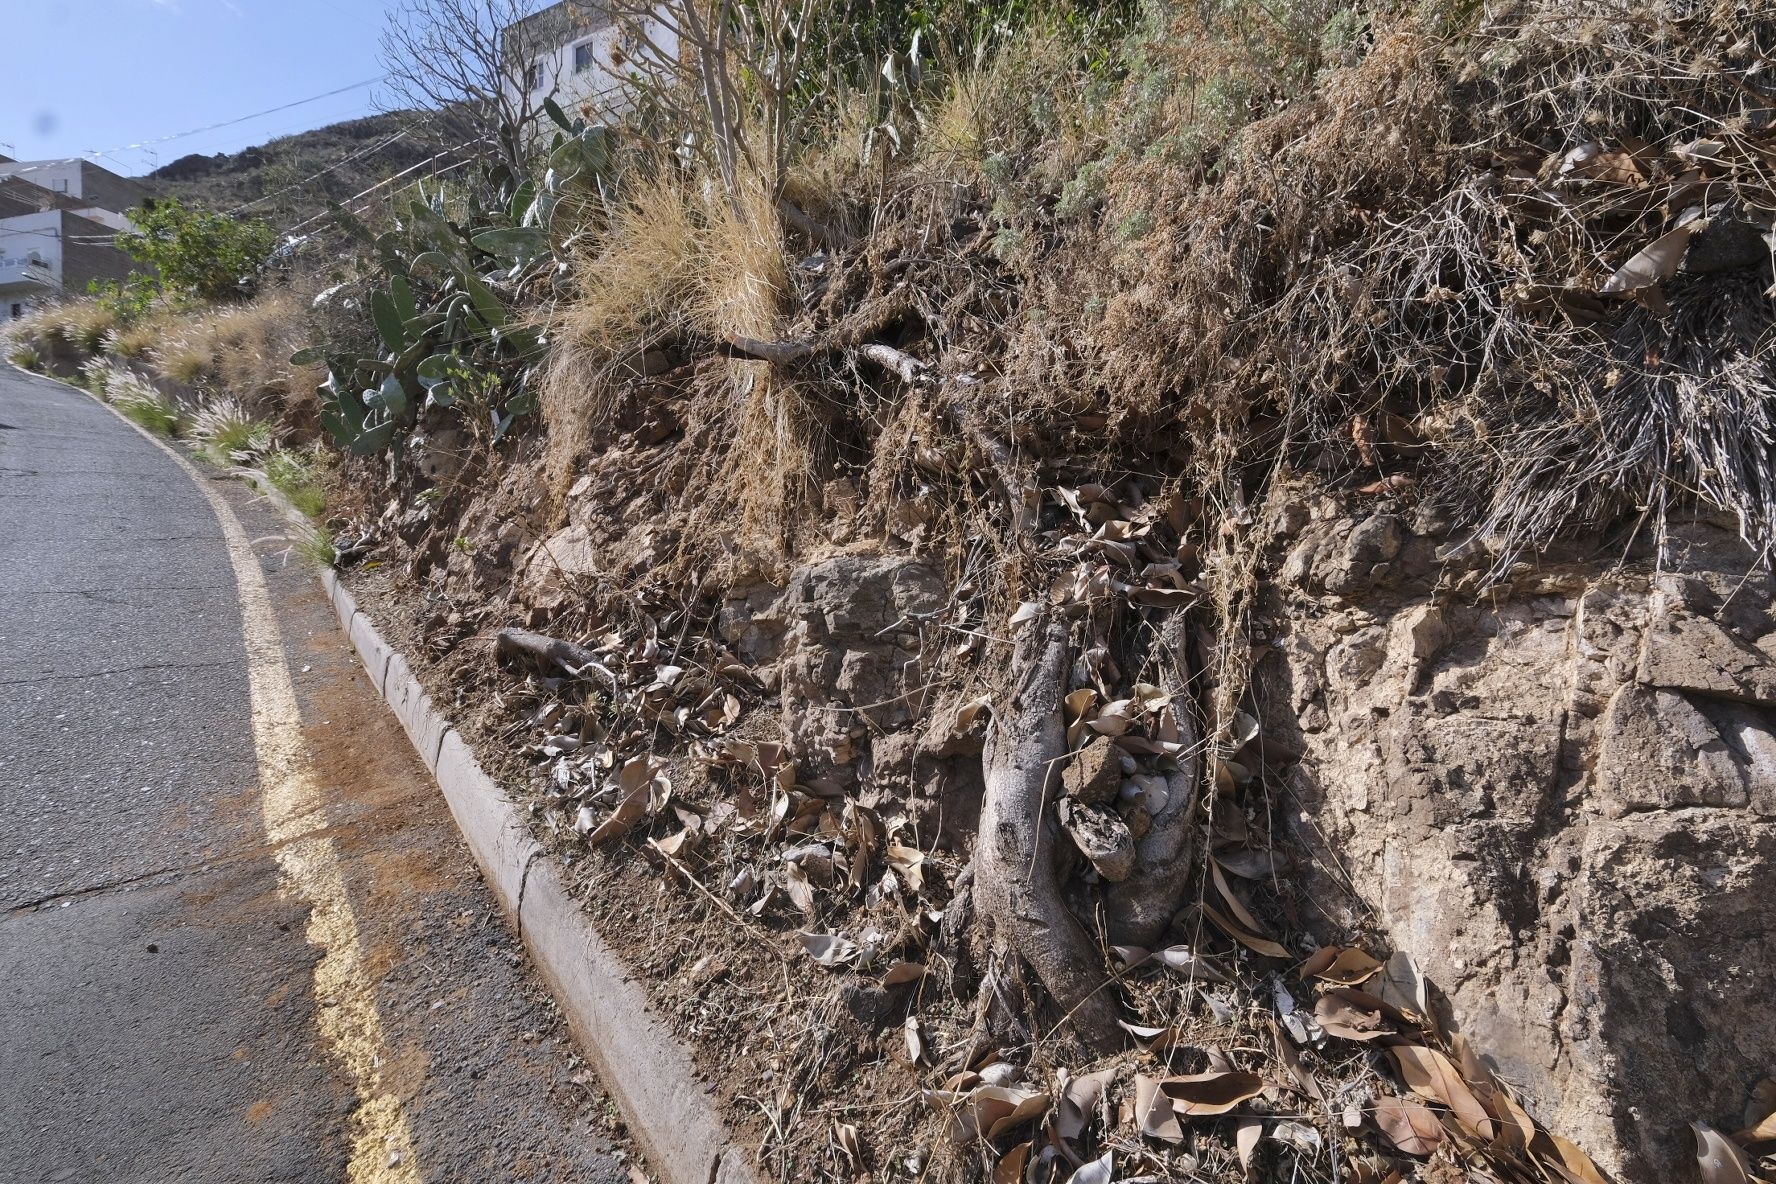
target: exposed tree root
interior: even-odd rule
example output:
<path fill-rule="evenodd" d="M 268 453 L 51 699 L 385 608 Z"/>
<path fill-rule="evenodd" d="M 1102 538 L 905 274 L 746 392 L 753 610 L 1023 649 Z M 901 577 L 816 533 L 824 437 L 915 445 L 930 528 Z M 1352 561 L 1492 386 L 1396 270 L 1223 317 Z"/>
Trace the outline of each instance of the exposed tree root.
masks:
<path fill-rule="evenodd" d="M 1188 700 L 1189 667 L 1187 655 L 1188 633 L 1183 612 L 1176 612 L 1167 620 L 1162 636 L 1165 666 L 1161 684 L 1172 695 L 1182 744 L 1178 770 L 1168 776 L 1168 796 L 1164 808 L 1153 814 L 1150 828 L 1135 844 L 1136 868 L 1125 881 L 1105 884 L 1104 905 L 1111 941 L 1150 948 L 1159 941 L 1181 904 L 1195 863 L 1193 856 L 1202 763 L 1196 714 Z"/>
<path fill-rule="evenodd" d="M 1065 1014 L 1068 1027 L 1093 1050 L 1110 1050 L 1119 1043 L 1115 994 L 1108 987 L 1099 950 L 1067 906 L 1061 891 L 1061 875 L 1068 850 L 1055 823 L 1052 798 L 1059 792 L 1059 768 L 1067 753 L 1061 703 L 1070 662 L 1068 631 L 1064 622 L 1031 622 L 1014 656 L 1012 693 L 996 714 L 984 752 L 986 789 L 975 864 L 974 900 L 980 917 L 991 925 L 994 943 L 1018 955 L 1032 969 Z"/>

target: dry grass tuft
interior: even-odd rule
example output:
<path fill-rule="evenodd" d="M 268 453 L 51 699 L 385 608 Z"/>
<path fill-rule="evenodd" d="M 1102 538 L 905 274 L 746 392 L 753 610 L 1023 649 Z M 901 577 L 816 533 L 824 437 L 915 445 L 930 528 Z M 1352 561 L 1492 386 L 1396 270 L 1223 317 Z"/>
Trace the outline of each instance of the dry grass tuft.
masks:
<path fill-rule="evenodd" d="M 549 469 L 554 486 L 562 488 L 590 442 L 616 412 L 624 389 L 660 358 L 683 357 L 735 335 L 773 340 L 780 332 L 791 285 L 777 214 L 766 194 L 755 187 L 730 200 L 661 165 L 608 214 L 609 227 L 575 263 L 575 292 L 548 314 L 554 344 L 540 402 L 549 428 Z M 776 398 L 773 376 L 755 364 L 733 363 L 727 400 L 733 408 L 727 439 L 744 423 L 772 423 L 770 431 L 754 431 L 755 443 L 783 442 L 791 432 L 789 406 Z M 787 458 L 795 448 L 772 446 L 766 455 Z"/>
<path fill-rule="evenodd" d="M 253 415 L 286 421 L 299 417 L 300 406 L 313 400 L 313 388 L 322 376 L 318 368 L 294 368 L 288 359 L 307 342 L 306 304 L 297 292 L 278 288 L 247 304 L 197 312 L 166 320 L 157 328 L 163 343 L 151 351 L 149 361 L 154 372 L 166 380 L 234 397 Z"/>

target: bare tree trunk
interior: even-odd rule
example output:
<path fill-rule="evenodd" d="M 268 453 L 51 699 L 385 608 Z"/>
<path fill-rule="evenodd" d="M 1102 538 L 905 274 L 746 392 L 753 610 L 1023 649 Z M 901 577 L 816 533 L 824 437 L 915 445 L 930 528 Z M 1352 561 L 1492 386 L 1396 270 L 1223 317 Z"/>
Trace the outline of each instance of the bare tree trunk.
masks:
<path fill-rule="evenodd" d="M 1116 998 L 1104 972 L 1101 954 L 1068 908 L 1060 890 L 1061 858 L 1068 849 L 1054 820 L 1053 799 L 1059 794 L 1059 767 L 1067 752 L 1061 704 L 1070 663 L 1068 635 L 1064 622 L 1030 623 L 1013 659 L 1013 693 L 994 718 L 984 754 L 986 792 L 975 860 L 975 901 L 980 916 L 991 923 L 995 942 L 1022 957 L 1063 1010 L 1072 1029 L 1093 1050 L 1108 1051 L 1119 1043 Z"/>
<path fill-rule="evenodd" d="M 1187 700 L 1189 669 L 1187 655 L 1188 635 L 1184 611 L 1174 612 L 1165 624 L 1161 640 L 1167 662 L 1161 685 L 1173 695 L 1182 745 L 1178 770 L 1169 775 L 1166 806 L 1152 816 L 1151 827 L 1135 844 L 1136 867 L 1126 880 L 1104 885 L 1104 904 L 1109 934 L 1114 943 L 1152 948 L 1161 938 L 1182 903 L 1193 869 L 1202 762 L 1196 716 Z"/>

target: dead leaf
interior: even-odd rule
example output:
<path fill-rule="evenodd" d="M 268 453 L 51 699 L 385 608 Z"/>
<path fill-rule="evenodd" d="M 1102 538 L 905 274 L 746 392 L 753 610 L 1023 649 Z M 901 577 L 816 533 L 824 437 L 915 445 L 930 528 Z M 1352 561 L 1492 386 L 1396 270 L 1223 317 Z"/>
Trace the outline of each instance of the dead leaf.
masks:
<path fill-rule="evenodd" d="M 1041 605 L 1035 601 L 1025 601 L 1020 604 L 1009 619 L 1008 624 L 1012 626 L 1022 625 L 1037 618 L 1041 612 Z"/>
<path fill-rule="evenodd" d="M 1273 1042 L 1277 1055 L 1305 1094 L 1323 1102 L 1326 1098 L 1316 1079 L 1302 1062 L 1299 1053 L 1283 1036 L 1282 1027 L 1273 1020 L 1270 1024 Z"/>
<path fill-rule="evenodd" d="M 1026 1142 L 1017 1144 L 1000 1158 L 993 1171 L 993 1184 L 1022 1184 L 1032 1144 Z"/>
<path fill-rule="evenodd" d="M 1355 948 L 1336 950 L 1335 955 L 1327 964 L 1311 972 L 1313 977 L 1347 986 L 1355 986 L 1368 980 L 1383 968 L 1383 964 L 1363 951 Z"/>
<path fill-rule="evenodd" d="M 1369 1007 L 1359 1000 L 1353 1000 L 1338 992 L 1328 992 L 1317 1001 L 1314 1010 L 1314 1019 L 1328 1034 L 1355 1041 L 1371 1041 L 1381 1036 L 1396 1034 L 1396 1028 L 1388 1022 L 1379 1006 Z"/>
<path fill-rule="evenodd" d="M 1703 225 L 1702 220 L 1696 220 L 1667 232 L 1632 257 L 1603 284 L 1601 293 L 1615 295 L 1626 295 L 1661 284 L 1675 275 L 1681 265 L 1691 238 Z"/>
<path fill-rule="evenodd" d="M 1532 1149 L 1546 1159 L 1551 1148 L 1564 1175 L 1577 1184 L 1611 1184 L 1585 1152 L 1565 1138 L 1546 1132 L 1540 1132 Z M 1710 1180 L 1704 1184 L 1714 1184 Z"/>
<path fill-rule="evenodd" d="M 885 850 L 886 860 L 915 893 L 923 890 L 924 878 L 922 867 L 925 860 L 925 854 L 918 849 L 891 843 Z"/>
<path fill-rule="evenodd" d="M 1022 1123 L 1037 1118 L 1049 1108 L 1050 1100 L 1048 1094 L 1007 1087 L 984 1086 L 975 1091 L 975 1095 L 990 1094 L 998 1101 L 1010 1100 L 1010 1109 L 995 1119 L 987 1129 L 987 1138 L 991 1140 Z"/>
<path fill-rule="evenodd" d="M 1178 1143 L 1183 1141 L 1183 1133 L 1170 1099 L 1160 1091 L 1160 1080 L 1137 1074 L 1135 1082 L 1135 1115 L 1142 1134 L 1169 1142 Z"/>
<path fill-rule="evenodd" d="M 1286 960 L 1292 956 L 1279 944 L 1266 938 L 1249 933 L 1208 904 L 1204 903 L 1200 906 L 1204 915 L 1227 935 L 1253 951 L 1262 955 Z"/>
<path fill-rule="evenodd" d="M 1236 1150 L 1243 1170 L 1248 1180 L 1254 1178 L 1253 1156 L 1263 1132 L 1263 1121 L 1255 1118 L 1239 1119 L 1235 1133 Z"/>
<path fill-rule="evenodd" d="M 799 862 L 790 862 L 785 867 L 785 889 L 791 900 L 802 913 L 811 918 L 815 915 L 816 908 L 812 886 L 807 873 Z"/>
<path fill-rule="evenodd" d="M 1118 1021 L 1119 1026 L 1134 1036 L 1144 1051 L 1152 1053 L 1162 1053 L 1169 1050 L 1182 1041 L 1182 1033 L 1176 1028 L 1139 1025 Z"/>
<path fill-rule="evenodd" d="M 1269 880 L 1288 871 L 1292 862 L 1285 853 L 1242 848 L 1237 850 L 1217 852 L 1213 858 L 1226 871 L 1243 879 L 1258 881 Z"/>
<path fill-rule="evenodd" d="M 1159 1081 L 1159 1089 L 1171 1101 L 1174 1111 L 1181 1117 L 1201 1117 L 1223 1114 L 1262 1091 L 1265 1082 L 1256 1073 L 1232 1071 L 1185 1075 L 1166 1078 Z"/>
<path fill-rule="evenodd" d="M 1426 982 L 1414 959 L 1404 951 L 1395 951 L 1388 959 L 1383 968 L 1380 977 L 1370 984 L 1371 992 L 1387 1003 L 1421 1020 L 1428 1019 L 1429 1011 Z"/>
<path fill-rule="evenodd" d="M 1323 1145 L 1323 1139 L 1318 1129 L 1310 1124 L 1293 1120 L 1284 1120 L 1276 1123 L 1269 1132 L 1269 1138 L 1289 1146 L 1306 1155 L 1316 1154 Z"/>
<path fill-rule="evenodd" d="M 859 948 L 855 942 L 840 934 L 825 934 L 802 932 L 799 936 L 808 954 L 818 963 L 824 966 L 833 967 L 845 964 L 859 955 Z"/>
<path fill-rule="evenodd" d="M 1168 967 L 1196 980 L 1221 984 L 1227 984 L 1233 981 L 1231 976 L 1210 959 L 1197 955 L 1187 945 L 1174 945 L 1151 955 L 1152 960 L 1161 962 Z"/>
<path fill-rule="evenodd" d="M 862 1164 L 860 1143 L 857 1126 L 846 1123 L 835 1123 L 834 1135 L 835 1141 L 846 1156 L 853 1171 L 859 1170 Z"/>
<path fill-rule="evenodd" d="M 1132 725 L 1134 712 L 1132 700 L 1124 699 L 1106 703 L 1087 725 L 1091 730 L 1107 736 L 1122 736 Z"/>
<path fill-rule="evenodd" d="M 1232 917 L 1248 932 L 1259 937 L 1267 937 L 1264 926 L 1253 916 L 1236 893 L 1231 888 L 1222 872 L 1219 864 L 1211 860 L 1210 865 L 1212 879 L 1218 892 L 1229 907 Z"/>
<path fill-rule="evenodd" d="M 1736 1144 L 1706 1124 L 1692 1121 L 1691 1126 L 1696 1138 L 1698 1168 L 1704 1184 L 1746 1184 L 1750 1179 L 1749 1163 L 1743 1150 Z"/>
<path fill-rule="evenodd" d="M 1745 1111 L 1746 1128 L 1733 1136 L 1737 1141 L 1744 1144 L 1776 1140 L 1776 1078 L 1765 1077 L 1753 1089 Z"/>
<path fill-rule="evenodd" d="M 923 1058 L 924 1044 L 920 1022 L 916 1016 L 909 1016 L 903 1026 L 904 1038 L 910 1064 L 918 1065 Z"/>
<path fill-rule="evenodd" d="M 1373 1114 L 1376 1125 L 1393 1146 L 1406 1154 L 1420 1157 L 1429 1156 L 1444 1140 L 1444 1129 L 1428 1108 L 1410 1099 L 1395 1097 L 1382 1097 L 1376 1103 Z"/>
<path fill-rule="evenodd" d="M 1455 1067 L 1442 1053 L 1421 1045 L 1397 1045 L 1388 1049 L 1400 1070 L 1403 1079 L 1414 1093 L 1447 1106 L 1455 1115 L 1461 1126 L 1478 1139 L 1489 1142 L 1494 1138 L 1496 1129 L 1492 1120 Z"/>
<path fill-rule="evenodd" d="M 1060 1097 L 1055 1100 L 1054 1132 L 1064 1139 L 1077 1139 L 1089 1126 L 1107 1087 L 1116 1075 L 1116 1069 L 1100 1069 L 1095 1073 L 1083 1073 L 1076 1077 L 1069 1077 L 1061 1087 Z"/>
<path fill-rule="evenodd" d="M 1076 1170 L 1070 1178 L 1070 1184 L 1112 1184 L 1113 1179 L 1112 1160 L 1112 1153 L 1107 1151 L 1097 1160 L 1088 1162 Z"/>
<path fill-rule="evenodd" d="M 587 841 L 593 846 L 626 834 L 645 815 L 649 802 L 649 783 L 644 781 L 628 791 L 610 815 L 587 835 Z"/>
<path fill-rule="evenodd" d="M 888 987 L 916 981 L 924 977 L 927 972 L 926 966 L 922 963 L 902 960 L 892 964 L 882 976 L 880 983 L 883 987 Z"/>

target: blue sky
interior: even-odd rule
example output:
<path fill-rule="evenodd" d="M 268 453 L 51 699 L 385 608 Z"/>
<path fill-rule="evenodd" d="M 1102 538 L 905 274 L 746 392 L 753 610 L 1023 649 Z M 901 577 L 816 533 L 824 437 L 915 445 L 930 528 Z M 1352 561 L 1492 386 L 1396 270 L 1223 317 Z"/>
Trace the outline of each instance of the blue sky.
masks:
<path fill-rule="evenodd" d="M 382 87 L 366 86 L 230 126 L 135 148 L 124 148 L 302 100 L 381 76 L 377 43 L 383 20 L 383 0 L 5 0 L 6 90 L 10 102 L 0 105 L 0 152 L 22 160 L 87 155 L 115 171 L 134 176 L 189 153 L 228 151 L 378 110 Z"/>

